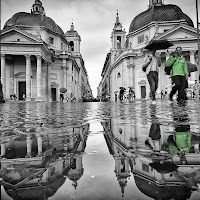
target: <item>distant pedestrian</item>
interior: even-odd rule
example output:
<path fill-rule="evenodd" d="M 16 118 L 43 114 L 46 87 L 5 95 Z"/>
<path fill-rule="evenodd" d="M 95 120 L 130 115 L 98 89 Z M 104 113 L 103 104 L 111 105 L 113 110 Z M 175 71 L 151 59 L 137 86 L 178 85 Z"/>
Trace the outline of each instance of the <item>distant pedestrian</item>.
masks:
<path fill-rule="evenodd" d="M 167 90 L 166 89 L 164 95 L 166 98 L 167 94 Z"/>
<path fill-rule="evenodd" d="M 17 97 L 14 93 L 13 95 L 14 101 L 18 98 Z"/>
<path fill-rule="evenodd" d="M 161 90 L 161 99 L 165 98 L 164 97 L 164 92 L 165 91 Z"/>
<path fill-rule="evenodd" d="M 25 101 L 25 97 L 26 98 L 24 93 L 22 96 L 23 101 Z"/>
<path fill-rule="evenodd" d="M 119 96 L 120 101 L 123 101 L 124 97 L 124 90 L 125 89 L 121 88 L 120 87 Z"/>
<path fill-rule="evenodd" d="M 182 48 L 180 47 L 176 47 L 176 49 L 174 57 L 172 56 L 169 57 L 165 64 L 167 66 L 165 67 L 170 67 L 173 63 L 172 69 L 170 72 L 172 79 L 173 84 L 175 84 L 172 88 L 172 89 L 169 96 L 169 100 L 172 101 L 173 101 L 173 97 L 176 92 L 178 91 L 178 96 L 177 101 L 179 102 L 187 99 L 186 96 L 185 87 L 187 77 L 188 79 L 189 72 L 188 74 L 187 64 L 182 54 Z"/>
<path fill-rule="evenodd" d="M 162 66 L 161 65 L 161 58 L 156 56 L 155 54 L 156 50 L 153 49 L 149 51 L 146 54 L 143 66 L 142 68 L 144 72 L 146 72 L 147 77 L 150 87 L 150 97 L 152 101 L 152 104 L 156 104 L 156 91 L 158 87 L 158 67 Z"/>
<path fill-rule="evenodd" d="M 117 94 L 115 94 L 115 101 L 117 101 Z"/>
<path fill-rule="evenodd" d="M 60 95 L 60 101 L 62 101 L 63 103 L 64 97 L 64 96 L 61 92 Z"/>
<path fill-rule="evenodd" d="M 199 94 L 200 86 L 198 82 L 197 81 L 196 79 L 195 82 L 195 83 L 193 87 L 194 95 L 196 96 L 193 96 L 197 99 L 199 99 Z"/>
<path fill-rule="evenodd" d="M 133 89 L 131 88 L 130 87 L 128 97 L 129 101 L 131 101 L 135 99 L 135 93 Z"/>

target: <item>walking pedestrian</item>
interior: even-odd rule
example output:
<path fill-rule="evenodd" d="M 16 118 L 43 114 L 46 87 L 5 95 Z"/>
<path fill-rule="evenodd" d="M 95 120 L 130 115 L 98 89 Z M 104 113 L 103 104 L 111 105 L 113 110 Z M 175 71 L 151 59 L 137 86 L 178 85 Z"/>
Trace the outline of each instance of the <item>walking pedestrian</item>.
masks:
<path fill-rule="evenodd" d="M 165 91 L 161 90 L 161 99 L 165 98 L 164 97 L 164 92 Z"/>
<path fill-rule="evenodd" d="M 120 101 L 123 101 L 124 95 L 124 90 L 125 89 L 121 88 L 120 87 L 119 96 Z"/>
<path fill-rule="evenodd" d="M 189 74 L 188 72 L 187 65 L 185 59 L 182 54 L 182 48 L 178 46 L 176 48 L 174 57 L 172 56 L 169 57 L 165 64 L 166 67 L 171 67 L 169 66 L 173 65 L 171 70 L 170 73 L 172 80 L 173 84 L 175 84 L 172 88 L 172 89 L 169 95 L 169 100 L 172 101 L 173 101 L 173 97 L 176 92 L 178 91 L 178 95 L 177 100 L 179 102 L 186 100 L 187 100 L 186 94 L 185 91 L 185 84 Z"/>
<path fill-rule="evenodd" d="M 162 66 L 161 65 L 161 58 L 155 55 L 156 50 L 154 49 L 151 50 L 146 53 L 146 54 L 144 62 L 142 69 L 146 72 L 147 77 L 150 87 L 150 97 L 152 101 L 152 104 L 156 104 L 156 96 L 155 98 L 157 87 L 158 89 L 158 67 Z"/>
<path fill-rule="evenodd" d="M 196 96 L 193 96 L 197 99 L 199 99 L 199 92 L 200 86 L 198 82 L 197 81 L 196 79 L 195 82 L 195 83 L 193 87 L 194 95 Z"/>
<path fill-rule="evenodd" d="M 64 100 L 64 96 L 61 92 L 60 94 L 60 101 L 63 101 Z"/>
<path fill-rule="evenodd" d="M 17 97 L 14 93 L 13 95 L 14 101 L 18 98 Z"/>
<path fill-rule="evenodd" d="M 135 93 L 133 89 L 131 87 L 129 90 L 129 94 L 128 95 L 129 101 L 131 101 L 135 99 Z"/>
<path fill-rule="evenodd" d="M 23 92 L 22 97 L 22 98 L 24 102 L 26 97 L 24 93 Z"/>

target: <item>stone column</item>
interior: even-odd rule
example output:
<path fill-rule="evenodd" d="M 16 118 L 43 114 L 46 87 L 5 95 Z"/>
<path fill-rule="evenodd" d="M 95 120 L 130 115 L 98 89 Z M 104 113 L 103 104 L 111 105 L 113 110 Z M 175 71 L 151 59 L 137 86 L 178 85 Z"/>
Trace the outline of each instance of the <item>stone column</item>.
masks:
<path fill-rule="evenodd" d="M 106 79 L 107 85 L 107 94 L 110 95 L 110 79 L 109 74 Z"/>
<path fill-rule="evenodd" d="M 7 95 L 5 93 L 6 89 L 5 91 L 6 86 L 6 82 L 5 69 L 5 55 L 3 54 L 1 54 L 1 72 L 0 87 L 0 103 L 5 103 L 5 99 L 4 101 L 3 95 Z"/>
<path fill-rule="evenodd" d="M 66 88 L 67 86 L 67 70 L 66 59 L 63 59 L 63 87 Z"/>
<path fill-rule="evenodd" d="M 190 51 L 190 61 L 192 64 L 196 64 L 195 61 L 195 55 L 196 51 L 195 50 L 191 50 L 193 51 Z M 194 72 L 192 72 L 190 78 L 189 76 L 189 80 L 193 80 L 193 81 L 197 79 L 196 75 L 195 77 L 196 73 Z"/>
<path fill-rule="evenodd" d="M 42 70 L 41 61 L 42 57 L 39 55 L 37 55 L 37 94 L 36 101 L 42 101 L 42 92 L 41 94 L 42 86 Z"/>
<path fill-rule="evenodd" d="M 26 142 L 27 146 L 27 153 L 26 157 L 31 157 L 32 147 L 32 141 L 30 135 L 28 135 L 27 138 Z"/>
<path fill-rule="evenodd" d="M 1 143 L 1 155 L 2 157 L 5 156 L 6 152 L 6 145 L 3 141 L 3 143 Z"/>
<path fill-rule="evenodd" d="M 26 101 L 31 101 L 31 57 L 30 59 L 31 55 L 25 55 L 26 59 Z"/>
<path fill-rule="evenodd" d="M 127 66 L 129 70 L 129 87 L 134 87 L 134 77 L 133 79 L 134 75 L 133 77 L 134 73 L 134 68 L 135 66 L 133 62 L 133 58 L 130 58 L 130 61 L 127 62 Z"/>
<path fill-rule="evenodd" d="M 67 90 L 67 67 L 66 58 L 63 58 L 62 62 L 63 60 L 63 67 L 62 65 L 63 69 L 63 80 L 62 84 L 63 88 L 66 88 Z M 67 96 L 66 93 L 67 95 L 67 91 L 64 95 L 63 93 L 64 97 L 64 101 L 66 101 Z"/>
<path fill-rule="evenodd" d="M 42 156 L 42 137 L 39 132 L 38 134 L 37 132 L 37 138 L 38 152 L 38 156 Z"/>
<path fill-rule="evenodd" d="M 133 87 L 134 87 L 134 75 L 133 77 L 134 73 L 134 69 L 135 65 L 134 64 L 132 56 L 130 59 L 130 74 L 131 82 L 130 86 Z"/>
<path fill-rule="evenodd" d="M 49 102 L 52 102 L 51 93 L 51 62 L 49 62 L 47 63 L 48 73 L 48 98 Z"/>

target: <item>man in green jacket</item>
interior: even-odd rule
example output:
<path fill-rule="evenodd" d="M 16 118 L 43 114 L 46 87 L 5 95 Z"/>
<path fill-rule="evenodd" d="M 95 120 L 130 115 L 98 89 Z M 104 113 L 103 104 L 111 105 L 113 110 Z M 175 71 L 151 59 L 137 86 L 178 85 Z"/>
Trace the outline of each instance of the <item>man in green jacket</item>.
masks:
<path fill-rule="evenodd" d="M 172 88 L 172 91 L 170 92 L 169 99 L 171 101 L 173 101 L 173 96 L 178 90 L 178 96 L 177 101 L 186 100 L 185 85 L 189 72 L 188 74 L 187 64 L 182 54 L 182 49 L 181 47 L 177 47 L 175 53 L 176 53 L 174 57 L 172 56 L 171 55 L 167 61 L 166 60 L 165 66 L 168 67 L 172 65 L 173 63 L 172 69 L 170 73 L 172 78 L 172 82 L 175 84 Z"/>

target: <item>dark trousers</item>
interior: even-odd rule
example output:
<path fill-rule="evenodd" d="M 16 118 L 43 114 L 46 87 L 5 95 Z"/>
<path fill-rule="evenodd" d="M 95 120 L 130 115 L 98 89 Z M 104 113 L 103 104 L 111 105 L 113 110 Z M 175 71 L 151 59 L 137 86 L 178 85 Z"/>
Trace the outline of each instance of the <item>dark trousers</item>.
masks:
<path fill-rule="evenodd" d="M 175 85 L 172 87 L 172 91 L 170 93 L 170 98 L 172 98 L 174 94 L 178 91 L 178 96 L 177 101 L 184 100 L 188 99 L 186 98 L 185 87 L 186 80 L 185 76 L 177 75 L 176 76 L 172 76 L 172 80 Z"/>
<path fill-rule="evenodd" d="M 158 73 L 155 71 L 150 71 L 148 75 L 147 76 L 148 81 L 150 86 L 150 92 L 151 90 L 150 95 L 150 97 L 153 99 L 151 100 L 155 100 L 155 94 L 158 87 Z"/>

